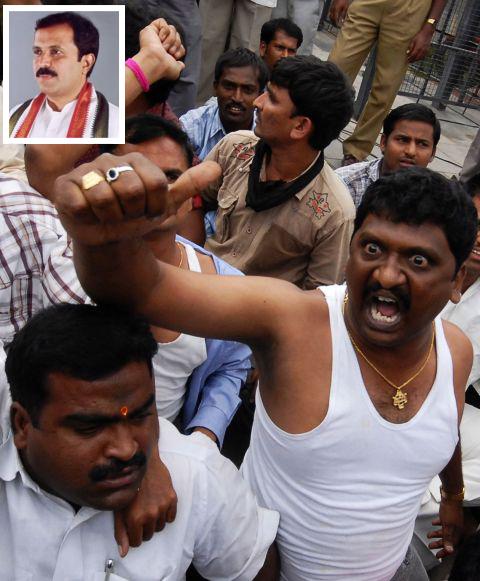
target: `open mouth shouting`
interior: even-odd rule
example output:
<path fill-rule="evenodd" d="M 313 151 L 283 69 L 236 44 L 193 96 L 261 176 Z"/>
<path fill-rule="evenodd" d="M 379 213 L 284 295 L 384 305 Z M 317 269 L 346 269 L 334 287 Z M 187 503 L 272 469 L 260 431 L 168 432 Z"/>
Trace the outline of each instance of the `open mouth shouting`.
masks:
<path fill-rule="evenodd" d="M 373 297 L 370 309 L 372 318 L 376 321 L 384 323 L 393 324 L 399 320 L 400 316 L 400 311 L 398 303 L 395 299 L 388 298 L 383 296 Z"/>
<path fill-rule="evenodd" d="M 389 329 L 397 325 L 401 320 L 404 313 L 408 308 L 409 304 L 408 296 L 403 293 L 396 293 L 382 289 L 375 289 L 367 298 L 367 315 L 375 328 Z"/>

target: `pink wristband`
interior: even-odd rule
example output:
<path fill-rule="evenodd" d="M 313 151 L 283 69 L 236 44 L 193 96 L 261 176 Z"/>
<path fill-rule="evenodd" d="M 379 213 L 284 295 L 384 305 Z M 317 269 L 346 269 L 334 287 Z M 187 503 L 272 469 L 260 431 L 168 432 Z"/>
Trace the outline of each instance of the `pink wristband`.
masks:
<path fill-rule="evenodd" d="M 141 87 L 144 92 L 148 92 L 149 88 L 150 88 L 150 84 L 142 69 L 138 63 L 131 58 L 126 60 L 125 65 L 133 72 Z"/>

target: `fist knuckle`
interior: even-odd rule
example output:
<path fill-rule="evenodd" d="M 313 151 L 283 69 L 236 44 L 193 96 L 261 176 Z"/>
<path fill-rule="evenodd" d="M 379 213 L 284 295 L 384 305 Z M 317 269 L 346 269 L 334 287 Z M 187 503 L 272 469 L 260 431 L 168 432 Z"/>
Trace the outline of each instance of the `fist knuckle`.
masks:
<path fill-rule="evenodd" d="M 105 209 L 109 207 L 111 207 L 110 206 L 112 202 L 112 197 L 107 194 L 99 194 L 95 196 L 95 197 L 92 201 L 92 205 L 93 205 L 98 209 Z"/>
<path fill-rule="evenodd" d="M 128 183 L 123 185 L 121 194 L 122 198 L 128 199 L 130 201 L 139 201 L 143 199 L 143 190 L 140 184 L 136 183 Z"/>

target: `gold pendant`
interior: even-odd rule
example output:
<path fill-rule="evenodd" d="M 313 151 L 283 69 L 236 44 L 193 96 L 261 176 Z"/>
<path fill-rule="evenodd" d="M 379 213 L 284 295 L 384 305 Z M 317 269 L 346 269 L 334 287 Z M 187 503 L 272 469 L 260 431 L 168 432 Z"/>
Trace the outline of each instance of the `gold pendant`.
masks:
<path fill-rule="evenodd" d="M 407 393 L 402 391 L 399 387 L 397 390 L 396 394 L 392 397 L 393 401 L 393 406 L 397 407 L 398 409 L 402 410 L 408 402 Z"/>

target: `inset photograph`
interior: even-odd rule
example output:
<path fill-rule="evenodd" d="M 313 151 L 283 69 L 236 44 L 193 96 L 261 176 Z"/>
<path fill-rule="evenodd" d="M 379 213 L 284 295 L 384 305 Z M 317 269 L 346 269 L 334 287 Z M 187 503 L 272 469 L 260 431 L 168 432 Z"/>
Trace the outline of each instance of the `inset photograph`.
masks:
<path fill-rule="evenodd" d="M 124 6 L 67 6 L 58 5 L 48 6 L 4 6 L 4 136 L 5 143 L 78 143 L 118 143 L 124 140 Z"/>

